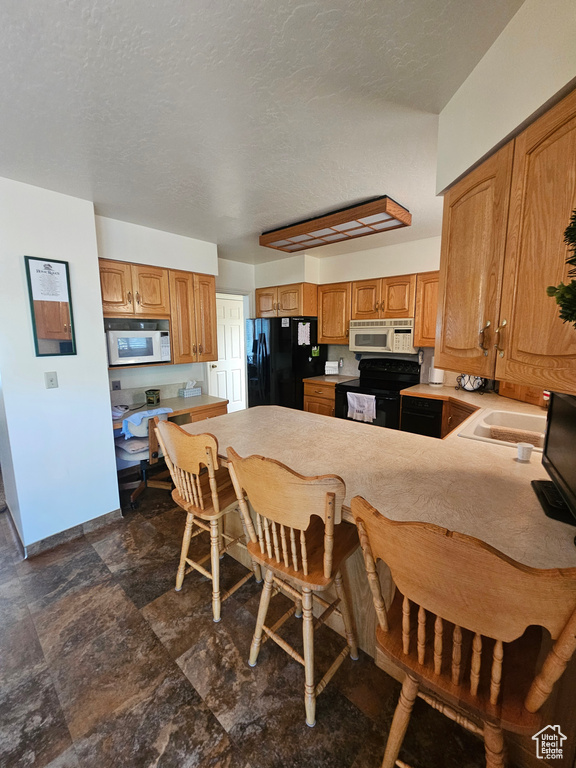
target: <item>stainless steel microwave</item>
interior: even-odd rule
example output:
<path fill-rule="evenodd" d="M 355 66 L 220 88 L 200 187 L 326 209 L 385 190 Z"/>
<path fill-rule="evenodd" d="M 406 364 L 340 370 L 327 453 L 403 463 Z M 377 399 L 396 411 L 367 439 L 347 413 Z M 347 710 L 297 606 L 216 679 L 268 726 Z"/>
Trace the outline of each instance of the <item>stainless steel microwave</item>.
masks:
<path fill-rule="evenodd" d="M 171 358 L 170 343 L 170 336 L 168 331 L 152 330 L 109 330 L 106 332 L 109 366 L 118 366 L 170 362 Z"/>
<path fill-rule="evenodd" d="M 413 344 L 414 332 L 414 318 L 401 319 L 357 320 L 350 321 L 349 334 L 349 349 L 354 352 L 379 353 L 417 354 Z"/>

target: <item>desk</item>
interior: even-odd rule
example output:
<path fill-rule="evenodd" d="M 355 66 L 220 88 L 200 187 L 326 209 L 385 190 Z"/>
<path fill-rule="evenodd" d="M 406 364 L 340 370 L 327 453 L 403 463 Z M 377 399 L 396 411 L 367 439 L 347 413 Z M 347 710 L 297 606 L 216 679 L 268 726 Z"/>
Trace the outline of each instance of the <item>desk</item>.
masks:
<path fill-rule="evenodd" d="M 165 415 L 170 420 L 175 420 L 181 424 L 183 420 L 192 423 L 222 415 L 227 413 L 228 400 L 207 395 L 163 399 L 156 405 L 145 404 L 140 407 L 128 412 L 127 416 L 143 411 L 159 408 L 171 408 L 172 412 Z M 150 464 L 158 463 L 158 444 L 153 427 L 152 418 L 149 422 L 149 442 Z M 122 420 L 113 421 L 113 429 L 122 429 Z"/>
<path fill-rule="evenodd" d="M 474 536 L 485 541 L 519 562 L 538 568 L 576 568 L 576 550 L 573 540 L 576 529 L 545 516 L 530 486 L 530 481 L 547 477 L 538 459 L 522 465 L 515 460 L 516 452 L 508 447 L 458 438 L 443 441 L 432 438 L 274 406 L 263 406 L 211 419 L 210 424 L 191 424 L 183 427 L 189 433 L 210 432 L 218 439 L 220 456 L 225 458 L 227 446 L 232 446 L 242 457 L 256 453 L 279 460 L 303 475 L 339 474 L 346 484 L 345 507 L 354 495 L 361 495 L 389 518 L 430 522 Z M 347 589 L 352 593 L 354 618 L 361 647 L 374 657 L 375 617 L 361 553 L 357 551 L 344 565 L 343 574 Z M 575 667 L 573 663 L 560 683 L 553 722 L 563 725 L 571 746 L 576 740 L 576 722 L 573 690 Z M 510 757 L 522 765 L 547 765 L 535 758 L 532 740 L 510 737 Z M 379 562 L 379 571 L 385 592 L 389 597 L 393 588 L 387 569 Z M 391 668 L 388 672 L 399 680 L 399 671 Z M 332 627 L 342 634 L 342 628 L 332 622 Z"/>

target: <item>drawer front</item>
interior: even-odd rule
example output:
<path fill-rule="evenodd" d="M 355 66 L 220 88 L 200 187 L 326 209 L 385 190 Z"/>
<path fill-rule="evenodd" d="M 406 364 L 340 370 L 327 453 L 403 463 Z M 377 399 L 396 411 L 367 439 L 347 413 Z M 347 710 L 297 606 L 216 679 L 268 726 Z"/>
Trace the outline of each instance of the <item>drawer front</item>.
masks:
<path fill-rule="evenodd" d="M 332 401 L 319 397 L 305 395 L 303 410 L 307 412 L 333 417 L 335 408 L 333 399 Z"/>
<path fill-rule="evenodd" d="M 227 413 L 227 407 L 226 403 L 221 405 L 216 405 L 212 407 L 199 409 L 196 412 L 195 410 L 191 411 L 191 422 L 195 422 L 207 419 L 216 417 Z"/>
<path fill-rule="evenodd" d="M 335 387 L 329 384 L 315 383 L 308 382 L 304 384 L 304 395 L 316 398 L 325 398 L 334 401 L 335 397 Z"/>

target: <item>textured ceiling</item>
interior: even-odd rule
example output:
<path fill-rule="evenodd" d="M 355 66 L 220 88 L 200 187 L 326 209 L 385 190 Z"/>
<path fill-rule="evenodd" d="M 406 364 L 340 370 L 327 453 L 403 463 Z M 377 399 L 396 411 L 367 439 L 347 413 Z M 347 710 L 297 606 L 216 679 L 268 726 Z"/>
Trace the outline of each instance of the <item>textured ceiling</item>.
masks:
<path fill-rule="evenodd" d="M 282 258 L 282 254 L 257 246 L 260 232 L 385 193 L 413 212 L 413 227 L 348 243 L 346 251 L 440 235 L 441 202 L 435 195 L 437 115 L 522 4 L 522 0 L 319 0 L 312 2 L 269 0 L 3 0 L 0 39 L 1 94 L 0 175 L 93 201 L 98 214 L 218 243 L 220 257 L 254 263 Z M 313 250 L 317 257 L 343 252 L 343 246 L 332 245 Z"/>

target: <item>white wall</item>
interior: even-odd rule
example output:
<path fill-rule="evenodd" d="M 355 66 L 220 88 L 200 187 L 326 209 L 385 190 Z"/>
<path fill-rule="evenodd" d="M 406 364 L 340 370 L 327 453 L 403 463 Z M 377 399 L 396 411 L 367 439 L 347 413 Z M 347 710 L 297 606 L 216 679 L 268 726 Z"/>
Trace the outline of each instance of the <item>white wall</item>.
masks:
<path fill-rule="evenodd" d="M 216 244 L 159 230 L 99 216 L 95 216 L 99 256 L 103 258 L 151 265 L 215 275 L 218 271 Z"/>
<path fill-rule="evenodd" d="M 343 281 L 368 279 L 380 276 L 389 276 L 437 270 L 439 268 L 440 254 L 440 237 L 434 237 L 363 251 L 318 259 L 319 269 L 319 280 L 320 284 Z"/>
<path fill-rule="evenodd" d="M 440 114 L 437 177 L 437 190 L 441 192 L 509 135 L 576 77 L 576 3 L 572 0 L 526 0 L 499 37 Z"/>
<path fill-rule="evenodd" d="M 240 295 L 252 292 L 255 286 L 255 269 L 254 265 L 222 259 L 218 258 L 218 273 L 216 279 L 216 288 L 217 292 L 234 292 Z"/>
<path fill-rule="evenodd" d="M 300 254 L 293 256 L 289 256 L 270 262 L 255 265 L 255 287 L 257 288 L 278 285 L 287 285 L 300 282 L 306 282 L 306 261 L 305 254 Z"/>
<path fill-rule="evenodd" d="M 25 546 L 56 533 L 117 509 L 119 504 L 108 385 L 106 352 L 102 327 L 96 237 L 92 203 L 9 180 L 0 178 L 0 321 L 3 331 L 0 337 L 0 374 L 4 407 L 0 425 L 0 459 L 6 478 L 7 500 Z M 31 318 L 23 255 L 69 261 L 77 355 L 39 358 L 35 356 Z M 60 388 L 45 390 L 44 375 L 46 371 L 57 371 Z"/>

